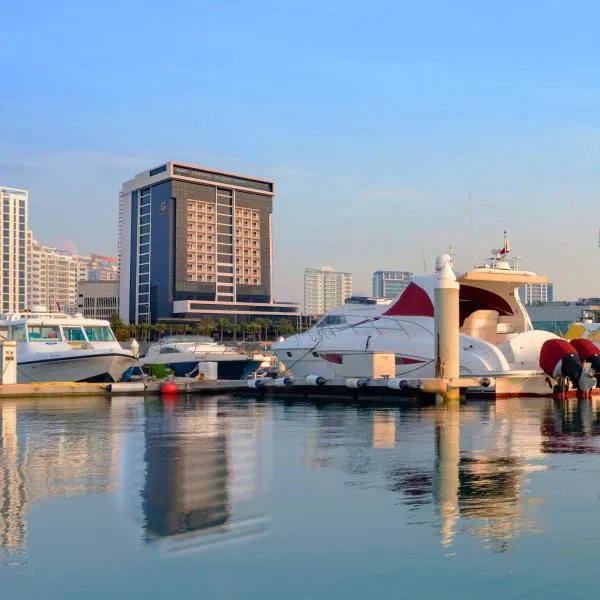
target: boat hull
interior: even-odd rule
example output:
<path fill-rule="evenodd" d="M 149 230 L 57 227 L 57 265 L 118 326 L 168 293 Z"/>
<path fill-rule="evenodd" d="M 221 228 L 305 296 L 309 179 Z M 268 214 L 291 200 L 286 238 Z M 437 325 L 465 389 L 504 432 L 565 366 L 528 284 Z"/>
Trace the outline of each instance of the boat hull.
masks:
<path fill-rule="evenodd" d="M 207 356 L 203 361 L 195 360 L 160 363 L 149 362 L 145 362 L 144 366 L 148 367 L 154 364 L 162 364 L 167 368 L 173 371 L 174 376 L 179 377 L 192 377 L 197 376 L 197 366 L 199 362 L 217 362 L 217 378 L 220 380 L 237 380 L 246 378 L 260 367 L 261 361 L 245 358 L 221 360 L 212 360 Z"/>
<path fill-rule="evenodd" d="M 124 373 L 135 361 L 131 355 L 116 353 L 105 353 L 62 357 L 58 358 L 45 358 L 22 362 L 18 361 L 17 370 L 17 383 L 56 382 L 112 382 L 119 381 Z"/>

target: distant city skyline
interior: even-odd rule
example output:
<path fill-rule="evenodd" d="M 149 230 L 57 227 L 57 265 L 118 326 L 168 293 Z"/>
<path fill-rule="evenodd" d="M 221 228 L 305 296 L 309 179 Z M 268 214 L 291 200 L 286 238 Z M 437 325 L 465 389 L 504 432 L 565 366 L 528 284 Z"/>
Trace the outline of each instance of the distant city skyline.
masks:
<path fill-rule="evenodd" d="M 301 302 L 303 274 L 306 265 L 333 264 L 353 272 L 355 289 L 369 291 L 372 270 L 395 263 L 417 274 L 433 268 L 435 256 L 454 244 L 457 268 L 465 270 L 502 242 L 502 231 L 507 228 L 514 253 L 524 257 L 521 265 L 555 281 L 555 298 L 600 296 L 600 268 L 600 251 L 596 246 L 600 219 L 581 219 L 597 202 L 600 133 L 600 85 L 594 78 L 599 4 L 583 1 L 574 10 L 562 3 L 545 5 L 540 23 L 540 4 L 508 2 L 501 5 L 440 2 L 323 3 L 309 0 L 204 3 L 166 12 L 134 0 L 126 6 L 82 4 L 69 0 L 57 4 L 8 4 L 3 15 L 11 25 L 3 34 L 2 74 L 17 92 L 1 95 L 2 137 L 0 179 L 5 185 L 30 190 L 30 227 L 52 247 L 74 242 L 79 253 L 115 254 L 118 193 L 122 181 L 149 166 L 171 159 L 225 171 L 255 173 L 278 183 L 277 203 L 274 207 L 274 297 Z M 178 31 L 167 47 L 141 45 L 131 33 L 140 28 Z M 146 87 L 149 64 L 154 73 L 169 73 L 169 85 L 154 87 L 142 100 L 127 91 Z M 570 43 L 552 44 L 574 30 L 578 35 Z M 192 77 L 202 63 L 202 78 Z M 197 22 L 203 22 L 202 35 L 197 35 Z"/>

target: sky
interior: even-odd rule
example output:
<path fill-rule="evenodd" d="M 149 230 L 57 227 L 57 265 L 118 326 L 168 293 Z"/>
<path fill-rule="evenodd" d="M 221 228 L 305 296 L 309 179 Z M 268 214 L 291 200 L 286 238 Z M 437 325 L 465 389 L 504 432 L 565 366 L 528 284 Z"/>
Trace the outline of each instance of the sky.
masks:
<path fill-rule="evenodd" d="M 520 266 L 551 277 L 559 300 L 600 294 L 597 203 L 600 174 L 600 81 L 598 77 L 600 4 L 590 1 L 559 1 L 374 0 L 370 2 L 310 0 L 85 1 L 35 1 L 1 3 L 0 76 L 0 184 L 30 189 L 30 225 L 38 241 L 85 252 L 115 254 L 118 192 L 123 180 L 170 159 L 277 181 L 274 205 L 275 297 L 280 300 L 302 300 L 303 268 L 326 265 L 354 274 L 354 291 L 370 294 L 373 270 L 432 270 L 436 255 L 453 245 L 458 269 L 467 269 L 501 243 L 506 228 L 514 255 L 524 257 Z"/>

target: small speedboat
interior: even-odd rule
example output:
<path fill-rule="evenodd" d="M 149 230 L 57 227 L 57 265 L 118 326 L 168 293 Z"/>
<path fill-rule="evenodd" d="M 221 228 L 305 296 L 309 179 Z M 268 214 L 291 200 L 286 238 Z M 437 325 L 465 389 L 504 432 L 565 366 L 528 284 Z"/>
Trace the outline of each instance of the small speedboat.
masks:
<path fill-rule="evenodd" d="M 167 336 L 149 347 L 147 353 L 139 359 L 139 365 L 146 369 L 153 365 L 161 365 L 171 370 L 176 377 L 198 377 L 203 363 L 217 363 L 217 379 L 223 379 L 234 380 L 246 378 L 260 366 L 261 362 L 239 352 L 235 348 L 220 344 L 207 336 Z"/>

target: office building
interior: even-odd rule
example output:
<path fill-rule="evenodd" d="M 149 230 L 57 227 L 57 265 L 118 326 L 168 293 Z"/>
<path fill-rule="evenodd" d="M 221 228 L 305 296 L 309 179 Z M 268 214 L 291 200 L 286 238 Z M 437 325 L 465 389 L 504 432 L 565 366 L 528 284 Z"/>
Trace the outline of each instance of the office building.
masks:
<path fill-rule="evenodd" d="M 403 271 L 376 271 L 373 275 L 373 296 L 380 298 L 394 298 L 400 295 L 408 285 L 414 273 Z"/>
<path fill-rule="evenodd" d="M 258 317 L 273 319 L 296 317 L 298 312 L 296 304 L 274 302 L 272 298 L 272 209 L 275 183 L 266 180 L 246 177 L 173 162 L 140 173 L 122 185 L 119 203 L 120 312 L 123 322 L 192 321 L 204 317 L 226 317 L 235 323 L 249 322 Z"/>
<path fill-rule="evenodd" d="M 535 284 L 526 284 L 519 288 L 519 296 L 522 303 L 526 305 L 530 305 L 539 302 L 553 302 L 553 284 L 549 283 L 541 284 L 539 283 Z"/>
<path fill-rule="evenodd" d="M 85 317 L 90 318 L 109 319 L 119 312 L 119 282 L 107 280 L 89 280 L 78 282 L 78 311 Z"/>
<path fill-rule="evenodd" d="M 1 241 L 2 263 L 2 312 L 14 312 L 24 310 L 27 304 L 28 284 L 28 246 L 27 242 L 28 222 L 28 191 L 0 186 L 0 192 L 2 211 L 2 232 Z"/>
<path fill-rule="evenodd" d="M 352 296 L 352 277 L 350 273 L 342 272 L 336 272 L 332 267 L 324 267 L 320 269 L 312 268 L 305 269 L 304 278 L 304 309 L 306 314 L 313 315 L 321 315 L 339 306 L 343 305 L 346 299 Z"/>

